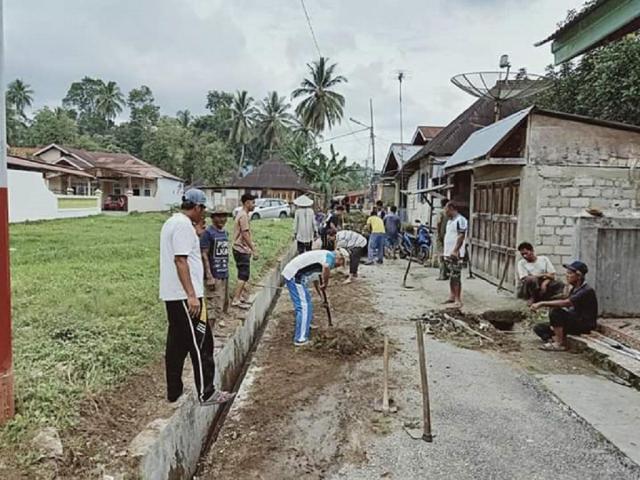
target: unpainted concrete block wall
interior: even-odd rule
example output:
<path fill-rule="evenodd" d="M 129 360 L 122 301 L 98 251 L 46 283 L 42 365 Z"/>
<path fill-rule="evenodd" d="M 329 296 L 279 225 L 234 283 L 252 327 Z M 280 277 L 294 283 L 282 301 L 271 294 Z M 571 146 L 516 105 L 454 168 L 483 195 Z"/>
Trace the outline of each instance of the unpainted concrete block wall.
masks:
<path fill-rule="evenodd" d="M 627 214 L 640 208 L 640 184 L 632 178 L 628 169 L 622 168 L 588 167 L 584 166 L 538 166 L 537 194 L 537 209 L 535 235 L 536 250 L 539 254 L 548 256 L 559 272 L 563 263 L 570 261 L 574 254 L 574 238 L 576 219 L 585 213 L 585 208 L 597 208 L 603 211 L 605 215 L 617 216 Z"/>

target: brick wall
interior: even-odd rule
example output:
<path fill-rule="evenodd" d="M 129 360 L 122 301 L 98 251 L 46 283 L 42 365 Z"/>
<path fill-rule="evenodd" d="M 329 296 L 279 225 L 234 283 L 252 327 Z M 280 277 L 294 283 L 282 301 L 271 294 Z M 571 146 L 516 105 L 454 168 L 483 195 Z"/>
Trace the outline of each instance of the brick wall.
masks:
<path fill-rule="evenodd" d="M 574 250 L 574 237 L 576 218 L 584 213 L 585 208 L 593 207 L 601 209 L 607 216 L 639 208 L 640 204 L 638 184 L 632 181 L 627 169 L 618 168 L 559 166 L 539 166 L 538 171 L 538 188 L 535 245 L 537 253 L 548 256 L 557 269 L 572 258 Z"/>

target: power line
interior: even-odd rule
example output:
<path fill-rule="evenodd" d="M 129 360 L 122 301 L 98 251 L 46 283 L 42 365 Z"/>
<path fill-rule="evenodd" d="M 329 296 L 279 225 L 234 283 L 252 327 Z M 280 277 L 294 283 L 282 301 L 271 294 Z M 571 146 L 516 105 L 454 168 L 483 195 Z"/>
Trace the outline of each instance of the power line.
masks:
<path fill-rule="evenodd" d="M 340 135 L 327 139 L 317 142 L 319 144 L 326 143 L 330 141 L 349 136 L 369 130 L 369 127 L 358 130 L 352 132 Z"/>
<path fill-rule="evenodd" d="M 314 42 L 314 44 L 320 58 L 322 57 L 322 56 L 316 36 L 312 25 L 311 20 L 304 2 L 304 0 L 301 0 L 301 4 L 307 21 L 310 32 Z"/>

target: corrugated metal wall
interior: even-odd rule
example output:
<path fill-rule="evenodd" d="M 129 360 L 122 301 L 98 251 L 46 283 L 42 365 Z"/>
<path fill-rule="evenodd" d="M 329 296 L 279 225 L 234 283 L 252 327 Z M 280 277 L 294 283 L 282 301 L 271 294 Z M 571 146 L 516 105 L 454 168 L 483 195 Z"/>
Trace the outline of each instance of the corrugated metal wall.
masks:
<path fill-rule="evenodd" d="M 638 277 L 640 272 L 640 229 L 628 228 L 608 228 L 606 229 L 598 229 L 597 248 L 597 277 L 595 286 L 602 314 L 606 316 L 630 316 L 637 315 L 640 311 L 640 282 Z"/>

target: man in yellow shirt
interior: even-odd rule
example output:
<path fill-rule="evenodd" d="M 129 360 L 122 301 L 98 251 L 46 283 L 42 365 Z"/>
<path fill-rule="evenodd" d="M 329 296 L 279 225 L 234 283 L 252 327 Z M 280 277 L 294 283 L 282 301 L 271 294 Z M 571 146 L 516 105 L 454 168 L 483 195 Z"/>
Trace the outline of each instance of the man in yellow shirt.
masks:
<path fill-rule="evenodd" d="M 368 249 L 368 261 L 364 264 L 371 265 L 374 263 L 374 258 L 377 258 L 377 263 L 382 264 L 383 262 L 385 235 L 385 228 L 383 220 L 377 215 L 378 211 L 374 208 L 367 220 L 366 227 L 370 233 Z"/>

